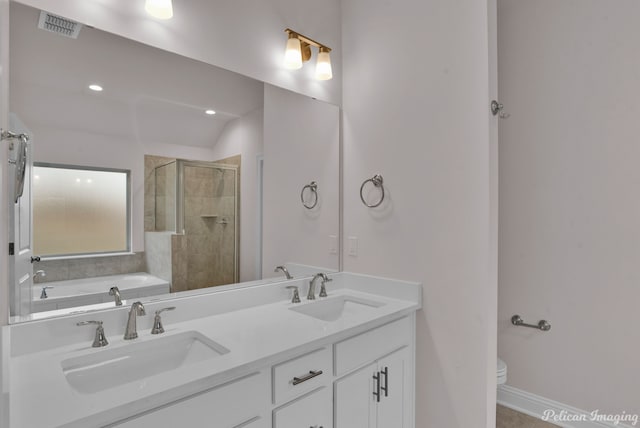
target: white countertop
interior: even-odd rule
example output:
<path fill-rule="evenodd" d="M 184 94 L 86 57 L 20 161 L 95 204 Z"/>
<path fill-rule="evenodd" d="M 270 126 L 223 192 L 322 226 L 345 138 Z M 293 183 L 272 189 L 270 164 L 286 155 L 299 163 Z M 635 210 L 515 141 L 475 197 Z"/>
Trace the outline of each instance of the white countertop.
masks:
<path fill-rule="evenodd" d="M 173 322 L 171 314 L 181 311 L 180 301 L 175 302 L 176 310 L 163 316 L 166 333 L 160 336 L 151 335 L 148 329 L 138 328 L 140 336 L 135 342 L 151 341 L 174 334 L 190 331 L 196 331 L 227 348 L 231 351 L 215 358 L 92 394 L 79 393 L 69 385 L 63 373 L 61 362 L 69 358 L 100 352 L 105 349 L 128 346 L 131 342 L 122 340 L 122 331 L 111 331 L 105 324 L 105 333 L 110 343 L 107 348 L 91 348 L 91 341 L 50 348 L 35 352 L 21 352 L 10 359 L 10 397 L 12 427 L 44 428 L 49 427 L 98 427 L 176 400 L 282 360 L 287 355 L 306 353 L 314 348 L 345 338 L 406 315 L 420 308 L 421 302 L 417 297 L 406 300 L 393 298 L 394 292 L 386 289 L 384 295 L 375 292 L 384 289 L 384 281 L 378 279 L 372 293 L 361 291 L 368 278 L 357 275 L 360 286 L 349 288 L 347 283 L 336 290 L 329 289 L 329 298 L 345 295 L 383 302 L 383 306 L 357 316 L 346 315 L 337 321 L 327 322 L 290 310 L 289 307 L 313 304 L 304 300 L 305 290 L 301 289 L 302 303 L 294 304 L 284 300 L 194 319 Z M 287 283 L 270 285 L 282 289 Z M 69 321 L 70 328 L 77 328 Z M 147 308 L 147 317 L 152 316 Z M 420 297 L 419 289 L 415 294 Z"/>

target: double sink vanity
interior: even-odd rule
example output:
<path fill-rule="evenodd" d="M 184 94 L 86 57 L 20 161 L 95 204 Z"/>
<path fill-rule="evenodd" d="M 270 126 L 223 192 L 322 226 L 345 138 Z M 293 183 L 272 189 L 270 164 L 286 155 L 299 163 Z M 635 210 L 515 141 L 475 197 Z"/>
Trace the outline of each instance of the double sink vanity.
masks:
<path fill-rule="evenodd" d="M 414 427 L 415 313 L 421 306 L 421 284 L 341 272 L 329 276 L 332 281 L 326 283 L 327 296 L 309 300 L 309 278 L 247 286 L 222 287 L 213 292 L 175 298 L 144 301 L 142 316 L 139 306 L 83 313 L 4 327 L 3 335 L 10 348 L 2 350 L 8 357 L 11 427 L 169 427 L 174 426 L 236 428 L 343 427 Z M 153 314 L 169 307 L 176 309 L 160 313 L 164 332 L 152 331 L 160 319 Z M 104 343 L 98 348 L 95 323 L 101 323 Z M 138 337 L 125 341 L 125 328 L 130 338 L 132 317 Z M 300 303 L 293 303 L 293 287 L 300 289 Z"/>

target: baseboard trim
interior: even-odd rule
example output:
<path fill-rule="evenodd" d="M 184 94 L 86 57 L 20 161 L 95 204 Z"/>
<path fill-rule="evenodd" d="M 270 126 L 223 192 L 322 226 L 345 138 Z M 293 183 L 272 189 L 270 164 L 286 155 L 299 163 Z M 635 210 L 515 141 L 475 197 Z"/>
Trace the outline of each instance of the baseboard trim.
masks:
<path fill-rule="evenodd" d="M 555 420 L 551 417 L 547 422 L 566 428 L 640 428 L 640 421 L 635 426 L 622 423 L 615 424 L 612 422 L 607 422 L 592 420 L 590 412 L 585 411 L 506 385 L 499 385 L 497 395 L 497 403 L 504 406 L 536 418 L 542 419 L 546 412 L 552 411 L 556 415 L 567 415 L 563 420 Z"/>

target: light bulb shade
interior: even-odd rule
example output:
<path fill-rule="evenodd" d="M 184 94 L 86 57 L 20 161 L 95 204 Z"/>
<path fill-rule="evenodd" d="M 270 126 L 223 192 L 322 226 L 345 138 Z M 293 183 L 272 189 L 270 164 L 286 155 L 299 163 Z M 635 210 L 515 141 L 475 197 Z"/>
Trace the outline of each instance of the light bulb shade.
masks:
<path fill-rule="evenodd" d="M 318 54 L 317 62 L 316 67 L 316 78 L 319 80 L 328 80 L 332 79 L 332 70 L 329 52 L 321 48 Z"/>
<path fill-rule="evenodd" d="M 300 69 L 302 66 L 303 60 L 302 62 L 301 42 L 297 37 L 289 35 L 287 42 L 284 60 L 284 66 L 288 69 Z"/>
<path fill-rule="evenodd" d="M 173 17 L 172 0 L 145 0 L 145 11 L 152 16 L 156 18 L 165 20 Z"/>

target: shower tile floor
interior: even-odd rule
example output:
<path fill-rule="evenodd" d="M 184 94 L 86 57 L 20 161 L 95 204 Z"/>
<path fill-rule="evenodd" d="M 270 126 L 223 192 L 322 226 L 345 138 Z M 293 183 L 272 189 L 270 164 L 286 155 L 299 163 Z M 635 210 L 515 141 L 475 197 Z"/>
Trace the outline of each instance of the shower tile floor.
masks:
<path fill-rule="evenodd" d="M 553 428 L 558 426 L 552 424 L 516 411 L 500 405 L 497 406 L 496 423 L 496 428 Z"/>

